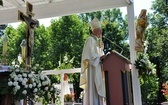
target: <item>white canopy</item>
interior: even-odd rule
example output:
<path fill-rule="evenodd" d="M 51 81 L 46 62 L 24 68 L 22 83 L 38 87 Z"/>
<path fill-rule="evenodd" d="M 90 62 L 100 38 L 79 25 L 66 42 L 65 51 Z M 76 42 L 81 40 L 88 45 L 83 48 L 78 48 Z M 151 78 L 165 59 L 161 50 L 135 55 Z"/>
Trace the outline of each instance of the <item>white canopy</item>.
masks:
<path fill-rule="evenodd" d="M 87 12 L 99 10 L 112 8 L 119 7 L 127 6 L 130 1 L 122 0 L 26 0 L 29 1 L 32 5 L 33 3 L 33 13 L 35 13 L 35 19 L 49 18 L 50 17 L 63 16 L 78 13 L 85 13 Z M 0 24 L 6 23 L 17 22 L 18 22 L 18 10 L 20 10 L 25 13 L 26 11 L 25 5 L 26 3 L 21 0 L 3 0 L 3 6 L 0 6 Z"/>
<path fill-rule="evenodd" d="M 135 46 L 135 35 L 134 16 L 134 7 L 133 0 L 26 0 L 29 2 L 32 4 L 33 4 L 33 13 L 35 13 L 35 17 L 33 18 L 38 19 L 47 18 L 59 16 L 64 16 L 72 14 L 80 13 L 84 13 L 88 12 L 101 10 L 106 9 L 122 7 L 127 7 L 128 18 L 129 36 L 130 49 L 131 63 L 134 64 L 136 57 L 136 51 L 134 50 Z M 3 6 L 0 6 L 0 24 L 4 24 L 16 22 L 20 22 L 18 20 L 18 10 L 21 10 L 24 14 L 26 11 L 25 5 L 26 3 L 21 0 L 3 0 Z M 141 94 L 139 81 L 138 77 L 138 73 L 133 64 L 132 71 L 132 77 L 133 93 L 134 105 L 142 105 L 141 98 Z"/>

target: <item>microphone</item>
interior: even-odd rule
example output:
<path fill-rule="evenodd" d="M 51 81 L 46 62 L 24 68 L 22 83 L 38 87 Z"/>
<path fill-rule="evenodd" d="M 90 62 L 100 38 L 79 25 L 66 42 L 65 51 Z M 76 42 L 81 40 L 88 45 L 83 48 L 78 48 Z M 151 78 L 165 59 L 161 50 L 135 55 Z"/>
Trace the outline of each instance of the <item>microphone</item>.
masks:
<path fill-rule="evenodd" d="M 108 38 L 104 37 L 106 36 L 101 36 L 104 38 L 110 42 L 110 43 L 115 45 L 116 46 L 121 49 L 120 55 L 121 53 L 122 55 L 123 50 L 124 49 L 113 42 Z"/>

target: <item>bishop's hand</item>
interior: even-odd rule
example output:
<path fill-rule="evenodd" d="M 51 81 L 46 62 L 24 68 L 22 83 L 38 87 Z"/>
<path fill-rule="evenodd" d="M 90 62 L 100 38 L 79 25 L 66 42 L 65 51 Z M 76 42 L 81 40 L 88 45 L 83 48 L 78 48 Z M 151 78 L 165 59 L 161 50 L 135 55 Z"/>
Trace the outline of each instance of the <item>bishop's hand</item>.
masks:
<path fill-rule="evenodd" d="M 103 51 L 104 48 L 104 43 L 102 41 L 100 45 Z"/>
<path fill-rule="evenodd" d="M 100 57 L 100 61 L 103 61 L 105 59 L 106 55 L 104 55 Z"/>

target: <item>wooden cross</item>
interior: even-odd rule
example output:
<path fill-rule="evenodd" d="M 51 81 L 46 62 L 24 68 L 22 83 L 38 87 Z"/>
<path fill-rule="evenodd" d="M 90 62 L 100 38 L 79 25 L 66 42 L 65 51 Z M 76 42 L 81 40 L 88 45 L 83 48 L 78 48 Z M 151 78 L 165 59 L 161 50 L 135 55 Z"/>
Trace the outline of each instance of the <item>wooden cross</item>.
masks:
<path fill-rule="evenodd" d="M 20 20 L 26 23 L 27 24 L 26 37 L 26 64 L 27 70 L 29 70 L 31 66 L 31 56 L 33 55 L 34 39 L 34 28 L 39 26 L 39 21 L 31 18 L 34 16 L 34 13 L 32 13 L 33 9 L 33 5 L 31 3 L 27 2 L 26 3 L 26 14 L 25 14 L 19 10 L 18 11 L 18 20 Z"/>

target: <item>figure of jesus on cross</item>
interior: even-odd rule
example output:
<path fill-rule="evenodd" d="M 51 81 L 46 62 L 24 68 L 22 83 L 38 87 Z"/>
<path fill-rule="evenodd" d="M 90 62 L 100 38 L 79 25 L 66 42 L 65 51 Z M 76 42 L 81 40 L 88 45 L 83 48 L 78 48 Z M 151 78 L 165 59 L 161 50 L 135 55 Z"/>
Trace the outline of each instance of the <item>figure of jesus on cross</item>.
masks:
<path fill-rule="evenodd" d="M 26 14 L 25 14 L 19 10 L 18 13 L 18 20 L 20 20 L 26 23 L 27 27 L 26 34 L 26 64 L 27 70 L 29 70 L 31 66 L 31 56 L 33 55 L 34 39 L 34 28 L 37 27 L 38 27 L 39 23 L 39 21 L 31 18 L 34 16 L 34 13 L 32 13 L 33 9 L 33 5 L 28 2 L 26 2 Z"/>

